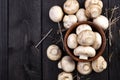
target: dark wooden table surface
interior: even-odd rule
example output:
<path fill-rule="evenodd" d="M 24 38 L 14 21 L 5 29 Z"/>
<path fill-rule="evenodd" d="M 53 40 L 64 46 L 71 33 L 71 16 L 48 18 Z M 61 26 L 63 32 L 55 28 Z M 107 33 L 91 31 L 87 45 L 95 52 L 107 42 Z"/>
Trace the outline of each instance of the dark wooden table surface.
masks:
<path fill-rule="evenodd" d="M 57 63 L 59 62 L 53 62 L 49 60 L 46 56 L 46 49 L 50 44 L 55 43 L 60 39 L 60 38 L 59 34 L 56 34 L 58 29 L 57 24 L 52 22 L 49 18 L 48 14 L 50 7 L 54 5 L 58 5 L 62 6 L 65 0 L 0 0 L 0 80 L 57 80 L 57 76 L 62 70 L 57 69 Z M 107 61 L 108 62 L 108 66 L 106 70 L 101 73 L 97 73 L 93 72 L 89 75 L 86 76 L 78 75 L 81 76 L 81 80 L 120 80 L 120 21 L 117 22 L 117 23 L 113 25 L 112 29 L 112 33 L 113 37 L 112 40 L 112 46 L 109 45 L 109 38 L 108 40 L 109 35 L 109 31 L 108 30 L 106 34 L 107 40 L 107 46 L 103 55 Z M 113 8 L 116 4 L 116 6 L 120 7 L 120 0 L 103 0 L 104 5 L 103 12 L 104 13 L 105 12 L 105 8 Z M 41 39 L 52 27 L 54 29 L 53 30 L 51 34 L 38 46 L 39 52 L 34 48 L 34 44 L 35 46 Z M 84 8 L 84 0 L 77 0 L 80 2 L 80 6 Z M 114 16 L 118 16 L 120 13 L 120 9 L 118 9 Z M 56 44 L 59 45 L 61 49 L 62 48 L 61 43 Z M 74 71 L 73 74 L 76 75 L 76 71 Z M 65 51 L 64 53 L 63 51 L 63 55 L 66 55 Z"/>

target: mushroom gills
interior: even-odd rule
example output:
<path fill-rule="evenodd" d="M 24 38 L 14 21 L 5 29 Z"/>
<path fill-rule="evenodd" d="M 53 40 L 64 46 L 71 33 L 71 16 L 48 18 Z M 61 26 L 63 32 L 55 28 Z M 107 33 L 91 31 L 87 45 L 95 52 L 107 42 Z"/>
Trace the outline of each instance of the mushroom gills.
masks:
<path fill-rule="evenodd" d="M 92 71 L 91 63 L 89 62 L 78 62 L 77 67 L 78 72 L 83 75 L 86 75 L 91 73 Z"/>
<path fill-rule="evenodd" d="M 73 80 L 73 76 L 72 73 L 62 72 L 58 75 L 58 80 Z"/>

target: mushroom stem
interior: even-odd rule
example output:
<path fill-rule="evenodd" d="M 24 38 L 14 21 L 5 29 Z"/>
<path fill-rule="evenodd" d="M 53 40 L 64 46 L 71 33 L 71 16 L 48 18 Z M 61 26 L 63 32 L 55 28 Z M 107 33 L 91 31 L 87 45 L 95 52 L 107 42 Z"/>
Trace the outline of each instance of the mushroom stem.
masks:
<path fill-rule="evenodd" d="M 80 54 L 79 59 L 83 59 L 87 60 L 88 58 L 89 57 L 85 55 L 81 55 Z"/>
<path fill-rule="evenodd" d="M 58 64 L 58 68 L 61 69 L 62 69 L 61 60 Z"/>
<path fill-rule="evenodd" d="M 58 76 L 58 80 L 73 80 L 73 78 L 72 73 L 65 72 L 61 72 Z"/>
<path fill-rule="evenodd" d="M 89 62 L 78 62 L 77 67 L 78 72 L 83 75 L 85 75 L 90 74 L 92 70 L 91 63 Z"/>
<path fill-rule="evenodd" d="M 62 54 L 62 53 L 59 47 L 58 46 L 53 44 L 54 45 L 50 45 L 47 49 L 47 57 L 51 60 L 55 61 L 60 59 Z"/>
<path fill-rule="evenodd" d="M 102 67 L 104 70 L 107 66 L 105 61 L 103 61 L 102 64 L 103 65 Z"/>
<path fill-rule="evenodd" d="M 85 64 L 83 67 L 84 70 L 87 71 L 90 69 L 89 65 Z"/>
<path fill-rule="evenodd" d="M 66 77 L 62 80 L 70 80 L 68 79 L 70 78 Z"/>
<path fill-rule="evenodd" d="M 58 50 L 54 49 L 53 48 L 51 54 L 55 55 L 59 54 L 58 53 L 57 54 Z"/>
<path fill-rule="evenodd" d="M 77 46 L 79 47 L 75 48 L 73 52 L 75 56 L 79 56 L 80 60 L 81 58 L 84 59 L 88 59 L 85 57 L 93 57 L 97 54 L 96 53 L 95 49 L 89 46 Z"/>

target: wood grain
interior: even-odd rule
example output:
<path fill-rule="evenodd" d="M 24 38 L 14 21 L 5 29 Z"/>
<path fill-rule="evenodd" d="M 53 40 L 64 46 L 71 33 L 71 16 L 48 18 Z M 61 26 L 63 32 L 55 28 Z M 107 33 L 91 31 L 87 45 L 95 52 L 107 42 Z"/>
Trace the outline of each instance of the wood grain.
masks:
<path fill-rule="evenodd" d="M 7 0 L 0 0 L 0 80 L 7 80 L 8 79 L 7 75 L 8 77 L 8 42 L 7 44 L 8 38 L 8 31 L 7 33 L 8 27 L 8 23 L 7 25 L 8 21 L 8 16 L 6 15 L 8 15 L 7 11 L 8 13 L 7 9 L 8 5 L 7 7 Z"/>
<path fill-rule="evenodd" d="M 62 43 L 58 41 L 60 40 L 60 36 L 61 35 L 57 34 L 58 27 L 57 23 L 52 22 L 49 18 L 49 8 L 55 5 L 63 6 L 63 4 L 65 0 L 18 0 L 0 0 L 0 80 L 57 80 L 57 78 L 58 74 L 63 71 L 57 68 L 58 61 L 53 62 L 48 59 L 46 54 L 46 50 L 48 46 L 52 44 L 57 44 L 62 50 Z M 120 80 L 120 72 L 119 66 L 120 68 L 120 61 L 119 63 L 120 57 L 119 51 L 120 47 L 120 42 L 119 44 L 120 38 L 120 20 L 115 24 L 113 25 L 112 30 L 112 36 L 113 34 L 112 42 L 112 46 L 109 45 L 109 41 L 108 37 L 109 35 L 107 30 L 106 36 L 107 40 L 107 45 L 105 50 L 103 54 L 108 63 L 108 68 L 104 71 L 101 73 L 96 73 L 93 71 L 90 75 L 84 76 L 80 74 L 77 74 L 82 78 L 79 80 Z M 103 11 L 103 15 L 105 11 L 105 8 L 113 8 L 115 5 L 120 6 L 120 1 L 118 0 L 103 0 L 104 6 Z M 39 45 L 38 49 L 35 48 L 35 46 L 45 35 L 52 27 L 54 29 L 53 30 L 49 36 Z M 82 7 L 84 7 L 84 1 L 86 0 L 79 0 L 81 8 Z M 119 16 L 120 12 L 120 7 L 119 9 L 115 14 L 115 16 Z M 76 69 L 73 73 L 74 76 L 77 75 Z M 63 56 L 68 54 L 64 51 L 61 52 L 63 52 Z M 63 28 L 62 22 L 61 24 L 62 28 Z M 111 15 L 107 16 L 110 17 L 110 16 Z M 65 32 L 62 33 L 65 34 Z"/>
<path fill-rule="evenodd" d="M 41 37 L 41 0 L 9 0 L 9 80 L 35 80 L 33 79 L 40 80 L 41 78 L 41 52 L 41 48 L 39 52 L 35 52 L 34 46 L 40 41 Z M 39 49 L 41 46 L 38 47 L 38 48 Z"/>
<path fill-rule="evenodd" d="M 119 66 L 120 68 L 120 60 L 119 62 L 120 58 L 120 52 L 119 54 L 120 50 L 119 52 L 120 48 L 120 44 L 118 43 L 120 40 L 120 33 L 119 35 L 120 27 L 120 19 L 116 24 L 112 25 L 112 35 L 113 37 L 111 43 L 112 41 L 112 45 L 110 46 L 109 44 L 109 57 L 111 58 L 109 62 L 109 80 L 120 80 L 120 73 L 119 70 L 120 72 Z M 109 8 L 114 8 L 112 7 L 116 6 L 120 7 L 120 1 L 118 0 L 116 0 L 112 1 L 114 0 L 109 0 Z M 119 16 L 120 14 L 120 8 L 115 12 L 114 17 L 114 18 Z"/>

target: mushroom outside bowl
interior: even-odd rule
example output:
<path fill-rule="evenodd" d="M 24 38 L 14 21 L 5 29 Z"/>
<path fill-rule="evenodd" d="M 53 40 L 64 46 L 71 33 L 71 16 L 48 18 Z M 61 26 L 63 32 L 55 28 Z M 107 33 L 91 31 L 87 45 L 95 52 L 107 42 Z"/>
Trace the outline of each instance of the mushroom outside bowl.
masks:
<path fill-rule="evenodd" d="M 104 51 L 106 46 L 106 37 L 104 32 L 102 28 L 92 22 L 88 21 L 82 21 L 84 22 L 80 22 L 76 23 L 69 28 L 65 35 L 64 40 L 64 46 L 66 51 L 68 55 L 72 57 L 75 61 L 85 62 L 92 61 L 96 59 L 103 54 Z M 83 59 L 79 59 L 79 57 L 74 55 L 73 52 L 73 50 L 68 47 L 67 42 L 68 37 L 71 33 L 75 32 L 76 28 L 80 25 L 83 25 L 81 24 L 86 24 L 90 25 L 93 30 L 94 31 L 98 32 L 100 34 L 102 38 L 102 44 L 100 48 L 96 51 L 96 55 L 93 57 L 86 59 L 88 60 Z"/>

